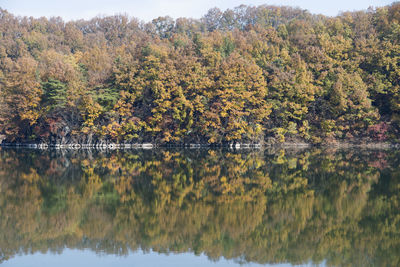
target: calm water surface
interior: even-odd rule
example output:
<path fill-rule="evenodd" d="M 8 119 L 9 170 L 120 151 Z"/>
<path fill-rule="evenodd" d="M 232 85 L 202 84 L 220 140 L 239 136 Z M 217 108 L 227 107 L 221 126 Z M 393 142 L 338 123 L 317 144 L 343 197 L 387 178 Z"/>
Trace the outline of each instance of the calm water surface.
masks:
<path fill-rule="evenodd" d="M 400 151 L 330 150 L 268 150 L 240 151 L 218 150 L 84 151 L 50 151 L 0 149 L 0 266 L 240 266 L 290 266 L 294 265 L 313 266 L 400 266 Z"/>

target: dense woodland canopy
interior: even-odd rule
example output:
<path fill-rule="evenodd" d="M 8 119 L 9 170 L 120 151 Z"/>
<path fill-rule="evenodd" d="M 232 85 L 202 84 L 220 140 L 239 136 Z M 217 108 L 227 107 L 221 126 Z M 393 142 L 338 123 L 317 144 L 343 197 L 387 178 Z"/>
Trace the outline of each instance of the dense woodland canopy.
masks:
<path fill-rule="evenodd" d="M 307 11 L 288 7 L 262 6 L 242 6 L 224 11 L 214 8 L 200 19 L 160 17 L 147 24 L 123 15 L 119 15 L 67 22 L 58 17 L 50 18 L 17 17 L 0 8 L 0 133 L 9 142 L 92 143 L 104 140 L 112 142 L 151 142 L 160 144 L 198 142 L 210 144 L 296 140 L 319 143 L 345 139 L 349 140 L 400 141 L 400 1 L 389 6 L 357 12 L 346 12 L 334 17 L 311 14 Z"/>
<path fill-rule="evenodd" d="M 398 151 L 376 151 L 372 152 L 344 151 L 322 152 L 318 150 L 293 152 L 281 150 L 276 153 L 267 150 L 248 153 L 224 152 L 216 150 L 166 151 L 142 151 L 106 153 L 88 150 L 82 153 L 51 150 L 47 152 L 36 151 L 0 150 L 0 263 L 18 254 L 52 251 L 60 252 L 65 248 L 90 248 L 101 253 L 126 254 L 131 250 L 144 249 L 163 253 L 186 252 L 203 253 L 215 261 L 221 257 L 238 259 L 243 262 L 309 264 L 323 263 L 328 266 L 400 266 L 400 159 Z"/>

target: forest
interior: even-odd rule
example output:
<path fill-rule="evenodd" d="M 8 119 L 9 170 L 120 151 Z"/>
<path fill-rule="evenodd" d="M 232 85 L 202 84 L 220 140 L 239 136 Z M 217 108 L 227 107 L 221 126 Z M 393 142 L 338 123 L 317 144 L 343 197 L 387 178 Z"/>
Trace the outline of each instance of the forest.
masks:
<path fill-rule="evenodd" d="M 1 264 L 18 255 L 51 252 L 60 254 L 65 248 L 90 249 L 100 254 L 127 255 L 133 251 L 140 250 L 162 253 L 187 253 L 204 254 L 216 261 L 222 257 L 248 263 L 273 264 L 282 263 L 335 266 L 400 266 L 400 172 L 399 151 L 329 151 L 322 149 L 299 151 L 279 150 L 275 151 L 235 152 L 216 150 L 161 150 L 101 152 L 97 150 L 49 150 L 45 151 L 0 149 L 0 260 Z"/>
<path fill-rule="evenodd" d="M 343 142 L 400 142 L 400 1 L 387 6 L 352 12 L 344 12 L 334 17 L 319 15 L 297 8 L 262 5 L 257 7 L 243 5 L 223 11 L 216 8 L 211 9 L 200 19 L 160 17 L 146 23 L 123 14 L 66 22 L 59 17 L 46 18 L 18 17 L 0 8 L 0 141 L 11 143 L 87 144 L 103 142 L 124 143 L 148 142 L 159 145 L 197 143 L 208 144 L 305 142 L 312 144 Z"/>

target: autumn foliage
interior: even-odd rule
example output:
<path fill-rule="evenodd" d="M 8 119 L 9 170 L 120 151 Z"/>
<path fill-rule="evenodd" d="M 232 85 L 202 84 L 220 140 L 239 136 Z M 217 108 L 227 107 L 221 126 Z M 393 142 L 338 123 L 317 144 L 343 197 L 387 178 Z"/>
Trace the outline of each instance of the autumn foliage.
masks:
<path fill-rule="evenodd" d="M 10 142 L 90 143 L 99 141 L 171 143 L 178 144 L 193 142 L 216 144 L 243 142 L 261 143 L 272 138 L 276 142 L 295 140 L 318 143 L 334 139 L 366 139 L 378 141 L 398 141 L 400 126 L 400 34 L 399 1 L 389 6 L 364 11 L 343 13 L 336 17 L 327 17 L 288 7 L 261 6 L 257 7 L 242 6 L 224 11 L 212 9 L 200 19 L 160 17 L 148 23 L 120 15 L 68 22 L 58 18 L 17 17 L 0 8 L 0 133 Z"/>

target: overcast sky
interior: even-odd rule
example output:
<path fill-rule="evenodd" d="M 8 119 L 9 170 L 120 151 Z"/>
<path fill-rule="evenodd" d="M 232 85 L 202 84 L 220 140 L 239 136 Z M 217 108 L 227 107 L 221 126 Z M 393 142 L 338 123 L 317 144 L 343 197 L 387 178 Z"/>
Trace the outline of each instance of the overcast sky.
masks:
<path fill-rule="evenodd" d="M 393 0 L 262 0 L 158 0 L 0 0 L 0 7 L 16 15 L 23 15 L 37 17 L 44 16 L 48 17 L 55 16 L 61 16 L 66 20 L 89 19 L 98 15 L 110 15 L 123 13 L 140 19 L 145 21 L 149 21 L 154 18 L 168 15 L 174 18 L 185 17 L 199 18 L 207 12 L 207 10 L 213 7 L 218 7 L 223 10 L 235 7 L 241 4 L 252 5 L 259 5 L 263 4 L 274 5 L 286 5 L 306 9 L 314 13 L 319 13 L 331 16 L 335 16 L 341 11 L 345 11 L 364 10 L 371 6 L 376 7 L 387 5 L 395 1 Z"/>

